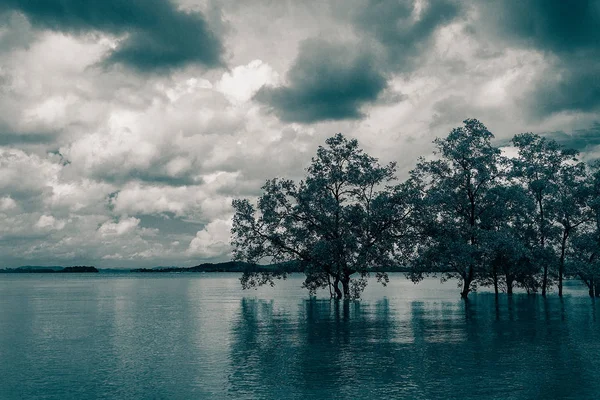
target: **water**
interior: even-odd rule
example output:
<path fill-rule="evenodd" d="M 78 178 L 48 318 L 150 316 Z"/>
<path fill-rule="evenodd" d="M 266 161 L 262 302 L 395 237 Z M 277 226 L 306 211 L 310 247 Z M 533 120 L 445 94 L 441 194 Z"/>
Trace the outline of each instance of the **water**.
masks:
<path fill-rule="evenodd" d="M 565 298 L 516 295 L 511 301 L 502 295 L 497 303 L 491 293 L 474 294 L 468 303 L 460 301 L 455 283 L 442 284 L 433 279 L 416 286 L 400 275 L 393 275 L 386 289 L 371 282 L 361 302 L 334 302 L 327 299 L 309 300 L 298 276 L 272 289 L 241 291 L 237 274 L 85 275 L 71 274 L 49 275 L 0 275 L 0 399 L 335 399 L 520 399 L 553 398 L 592 399 L 600 397 L 600 323 L 597 317 L 599 304 L 588 298 L 586 289 L 571 282 Z"/>

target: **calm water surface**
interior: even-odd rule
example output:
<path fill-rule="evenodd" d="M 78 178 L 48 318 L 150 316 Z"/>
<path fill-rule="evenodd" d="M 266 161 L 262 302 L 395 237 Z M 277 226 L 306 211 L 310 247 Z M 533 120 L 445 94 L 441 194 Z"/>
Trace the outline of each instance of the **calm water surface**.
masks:
<path fill-rule="evenodd" d="M 0 275 L 0 399 L 7 399 L 443 399 L 600 399 L 600 304 L 591 300 L 584 288 L 572 282 L 562 303 L 555 295 L 545 300 L 540 296 L 515 295 L 511 301 L 502 295 L 497 303 L 491 293 L 474 294 L 468 304 L 460 300 L 455 283 L 440 284 L 435 278 L 416 286 L 400 275 L 391 276 L 391 284 L 386 289 L 371 282 L 361 302 L 336 302 L 325 299 L 309 299 L 298 276 L 271 288 L 241 292 L 237 274 L 83 275 L 24 274 L 20 275 Z"/>

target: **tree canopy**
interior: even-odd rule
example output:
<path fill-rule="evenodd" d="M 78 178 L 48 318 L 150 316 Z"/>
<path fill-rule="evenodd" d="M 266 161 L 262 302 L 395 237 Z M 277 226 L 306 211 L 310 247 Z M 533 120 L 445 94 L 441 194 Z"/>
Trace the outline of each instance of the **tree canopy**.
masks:
<path fill-rule="evenodd" d="M 521 287 L 529 293 L 541 292 L 543 296 L 557 282 L 559 296 L 563 296 L 563 276 L 578 277 L 587 285 L 592 296 L 600 296 L 600 164 L 588 165 L 579 161 L 577 151 L 564 148 L 554 141 L 532 133 L 517 134 L 511 141 L 517 155 L 508 158 L 494 143 L 494 135 L 477 119 L 468 119 L 445 137 L 434 140 L 436 150 L 432 157 L 420 159 L 405 181 L 397 181 L 395 162 L 384 165 L 361 149 L 357 141 L 338 134 L 330 138 L 317 151 L 306 171 L 306 177 L 298 182 L 282 178 L 267 179 L 257 200 L 237 199 L 232 202 L 235 210 L 232 231 L 232 242 L 235 260 L 248 262 L 299 263 L 305 275 L 304 286 L 314 295 L 318 289 L 328 289 L 332 299 L 352 299 L 360 297 L 371 274 L 385 285 L 389 279 L 386 271 L 399 266 L 409 269 L 408 277 L 417 283 L 428 274 L 438 274 L 444 279 L 458 278 L 461 286 L 461 295 L 464 299 L 479 286 L 493 286 L 496 293 L 503 290 L 512 295 L 513 287 Z M 248 271 L 241 278 L 242 286 L 249 289 L 287 277 L 285 269 L 262 272 Z"/>
<path fill-rule="evenodd" d="M 482 223 L 486 213 L 491 212 L 495 204 L 495 198 L 489 194 L 503 174 L 501 151 L 490 144 L 493 136 L 481 122 L 473 119 L 465 120 L 464 127 L 456 128 L 451 131 L 447 138 L 434 140 L 439 158 L 433 161 L 421 160 L 410 175 L 424 191 L 423 211 L 421 217 L 422 235 L 429 239 L 426 246 L 422 246 L 411 277 L 416 281 L 420 280 L 425 272 L 443 269 L 447 277 L 458 277 L 463 283 L 462 296 L 467 297 L 478 274 L 484 264 L 486 227 Z"/>
<path fill-rule="evenodd" d="M 384 284 L 389 280 L 382 268 L 406 261 L 411 228 L 412 194 L 416 192 L 410 183 L 395 184 L 395 163 L 383 165 L 360 149 L 355 139 L 349 140 L 339 133 L 326 141 L 326 147 L 319 147 L 307 170 L 307 177 L 298 183 L 284 179 L 273 179 L 266 182 L 256 206 L 246 199 L 233 201 L 235 212 L 232 231 L 235 259 L 256 262 L 266 259 L 272 262 L 298 261 L 303 264 L 306 277 L 304 285 L 312 293 L 321 288 L 328 288 L 333 298 L 357 298 L 365 287 L 370 273 L 374 273 L 378 280 Z M 242 278 L 243 288 L 274 283 L 274 279 L 285 277 L 285 272 L 246 272 Z"/>

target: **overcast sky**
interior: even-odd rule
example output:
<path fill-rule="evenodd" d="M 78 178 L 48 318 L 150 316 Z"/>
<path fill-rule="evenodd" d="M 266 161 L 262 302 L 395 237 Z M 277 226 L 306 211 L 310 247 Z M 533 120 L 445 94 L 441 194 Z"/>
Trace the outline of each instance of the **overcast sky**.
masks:
<path fill-rule="evenodd" d="M 31 265 L 94 265 L 102 267 L 189 265 L 229 259 L 229 233 L 233 197 L 256 197 L 264 180 L 277 175 L 299 179 L 318 145 L 337 132 L 356 138 L 367 152 L 383 161 L 398 161 L 400 178 L 413 166 L 417 157 L 432 152 L 431 141 L 470 117 L 481 119 L 503 144 L 516 133 L 531 131 L 552 137 L 581 150 L 586 160 L 600 152 L 600 0 L 507 0 L 503 1 L 249 0 L 102 0 L 4 0 L 0 2 L 0 267 Z"/>

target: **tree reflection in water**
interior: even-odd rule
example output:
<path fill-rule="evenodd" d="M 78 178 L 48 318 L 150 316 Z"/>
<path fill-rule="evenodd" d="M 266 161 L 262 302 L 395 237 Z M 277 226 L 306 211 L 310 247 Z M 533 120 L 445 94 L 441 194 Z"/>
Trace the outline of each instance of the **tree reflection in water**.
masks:
<path fill-rule="evenodd" d="M 550 299 L 527 295 L 496 299 L 493 295 L 479 294 L 467 302 L 442 301 L 438 302 L 411 301 L 405 304 L 392 304 L 386 299 L 374 303 L 321 300 L 312 299 L 301 302 L 296 311 L 277 306 L 277 302 L 243 298 L 240 302 L 240 312 L 233 326 L 230 355 L 229 394 L 238 398 L 287 398 L 320 399 L 343 398 L 409 398 L 414 399 L 451 398 L 586 398 L 600 389 L 594 376 L 600 365 L 597 356 L 600 352 L 598 327 L 589 303 L 578 298 Z"/>

